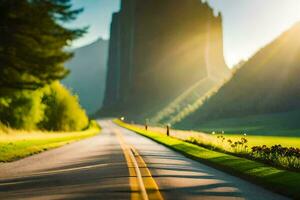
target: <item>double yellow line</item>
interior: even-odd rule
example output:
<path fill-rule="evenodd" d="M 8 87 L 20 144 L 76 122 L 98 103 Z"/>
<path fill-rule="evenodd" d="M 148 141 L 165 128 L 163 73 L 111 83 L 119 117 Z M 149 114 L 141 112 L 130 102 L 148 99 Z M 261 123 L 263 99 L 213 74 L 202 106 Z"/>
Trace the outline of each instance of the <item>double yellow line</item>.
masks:
<path fill-rule="evenodd" d="M 128 146 L 125 141 L 122 134 L 120 133 L 118 129 L 117 130 L 116 128 L 115 133 L 122 149 L 126 160 L 129 171 L 130 178 L 131 196 L 131 200 L 163 200 L 163 198 L 156 183 L 151 174 L 151 173 L 146 164 L 142 158 L 138 153 L 132 146 Z"/>

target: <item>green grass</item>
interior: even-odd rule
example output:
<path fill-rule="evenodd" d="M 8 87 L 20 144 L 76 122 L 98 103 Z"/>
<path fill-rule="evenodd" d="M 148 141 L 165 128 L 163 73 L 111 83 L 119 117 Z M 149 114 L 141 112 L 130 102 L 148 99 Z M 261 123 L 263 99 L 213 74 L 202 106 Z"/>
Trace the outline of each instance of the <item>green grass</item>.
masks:
<path fill-rule="evenodd" d="M 300 137 L 279 136 L 257 135 L 251 135 L 247 134 L 246 136 L 243 134 L 224 134 L 223 136 L 227 139 L 225 140 L 231 139 L 232 141 L 236 141 L 242 139 L 240 138 L 245 137 L 248 141 L 247 145 L 248 145 L 250 149 L 251 147 L 256 146 L 260 146 L 265 145 L 269 147 L 280 144 L 285 147 L 291 147 L 300 148 Z M 195 137 L 200 140 L 204 143 L 215 145 L 220 145 L 220 140 L 216 137 L 221 133 L 219 132 L 215 132 L 216 134 L 200 132 L 192 131 L 181 130 L 177 130 L 171 129 L 171 133 L 173 136 L 178 138 L 184 140 L 190 137 Z M 153 130 L 153 131 L 165 134 L 166 131 L 165 128 L 155 127 L 149 127 L 149 129 Z"/>
<path fill-rule="evenodd" d="M 300 173 L 283 170 L 272 167 L 262 163 L 234 156 L 227 154 L 214 151 L 206 149 L 202 147 L 185 142 L 181 140 L 169 137 L 163 134 L 151 131 L 145 131 L 144 129 L 134 125 L 130 125 L 120 121 L 114 121 L 119 125 L 123 127 L 131 130 L 149 138 L 155 141 L 173 149 L 189 157 L 200 161 L 209 165 L 227 172 L 237 176 L 239 176 L 261 185 L 274 191 L 290 197 L 295 199 L 299 199 L 300 197 L 299 185 L 300 181 Z"/>
<path fill-rule="evenodd" d="M 210 149 L 216 151 L 228 153 L 238 156 L 243 157 L 255 159 L 251 153 L 253 146 L 261 146 L 266 145 L 267 147 L 271 147 L 275 145 L 282 145 L 283 147 L 287 147 L 300 148 L 300 137 L 266 136 L 247 135 L 241 134 L 223 134 L 216 132 L 208 134 L 201 132 L 179 130 L 171 129 L 170 135 L 175 138 L 191 143 Z M 277 159 L 272 159 L 271 165 L 278 167 L 277 166 L 285 169 L 299 171 L 300 159 L 287 159 L 287 157 L 277 157 Z M 148 127 L 148 131 L 149 130 L 162 134 L 166 134 L 166 128 L 156 127 Z M 237 145 L 231 146 L 236 142 L 241 142 L 243 137 L 246 142 L 241 145 Z M 145 127 L 139 125 L 135 125 L 143 128 Z M 270 162 L 269 160 L 265 160 L 265 162 Z"/>
<path fill-rule="evenodd" d="M 269 147 L 280 144 L 285 147 L 295 147 L 300 148 L 300 137 L 293 137 L 275 136 L 260 136 L 256 135 L 254 136 L 248 135 L 246 136 L 242 135 L 230 134 L 226 134 L 225 137 L 226 138 L 230 139 L 235 141 L 241 139 L 239 138 L 244 137 L 248 140 L 248 144 L 246 144 L 250 147 L 255 146 L 260 146 L 265 145 Z"/>
<path fill-rule="evenodd" d="M 8 162 L 13 161 L 35 154 L 51 149 L 55 148 L 80 140 L 90 137 L 94 136 L 99 133 L 100 129 L 96 122 L 92 122 L 90 127 L 86 130 L 79 132 L 46 132 L 36 131 L 32 132 L 16 130 L 7 128 L 0 130 L 0 162 Z"/>
<path fill-rule="evenodd" d="M 238 134 L 245 133 L 253 135 L 262 135 L 285 136 L 300 136 L 300 125 L 299 121 L 300 117 L 300 111 L 296 111 L 292 112 L 261 115 L 248 116 L 237 118 L 232 118 L 216 120 L 203 123 L 195 124 L 188 124 L 188 121 L 184 126 L 189 128 L 191 127 L 196 130 L 206 132 L 210 132 L 215 131 L 219 132 L 224 131 L 227 133 Z M 179 125 L 177 125 L 176 128 L 183 128 Z"/>

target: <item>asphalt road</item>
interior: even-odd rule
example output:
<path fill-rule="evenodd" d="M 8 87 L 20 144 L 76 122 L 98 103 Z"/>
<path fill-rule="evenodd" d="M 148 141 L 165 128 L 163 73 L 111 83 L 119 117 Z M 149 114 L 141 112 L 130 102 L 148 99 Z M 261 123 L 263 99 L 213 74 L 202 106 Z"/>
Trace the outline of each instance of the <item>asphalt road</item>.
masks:
<path fill-rule="evenodd" d="M 179 199 L 238 199 L 269 200 L 286 199 L 278 195 L 240 179 L 214 169 L 185 157 L 167 148 L 137 134 L 114 125 L 111 121 L 100 121 L 103 128 L 102 134 L 98 136 L 78 142 L 23 159 L 12 163 L 0 164 L 0 199 L 104 199 L 108 200 L 127 199 L 137 199 L 141 197 L 132 195 L 140 191 L 133 189 L 137 187 L 136 177 L 132 175 L 133 168 L 128 162 L 128 156 L 123 147 L 133 147 L 139 156 L 137 158 L 141 171 L 146 189 L 150 185 L 160 190 L 153 195 L 149 195 L 149 199 L 158 199 L 159 195 L 164 199 L 174 200 Z M 150 193 L 156 191 L 147 191 Z"/>

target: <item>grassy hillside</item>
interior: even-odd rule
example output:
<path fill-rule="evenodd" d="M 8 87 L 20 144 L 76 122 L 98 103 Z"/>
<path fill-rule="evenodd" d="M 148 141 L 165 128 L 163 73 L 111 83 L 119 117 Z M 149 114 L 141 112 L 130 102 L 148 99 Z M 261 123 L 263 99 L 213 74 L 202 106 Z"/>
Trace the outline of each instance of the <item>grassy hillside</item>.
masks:
<path fill-rule="evenodd" d="M 208 127 L 216 126 L 224 129 L 232 126 L 237 127 L 241 125 L 242 129 L 269 132 L 278 128 L 280 132 L 289 129 L 291 125 L 293 130 L 297 129 L 296 120 L 298 115 L 290 114 L 283 114 L 280 118 L 280 114 L 272 115 L 276 113 L 286 113 L 300 108 L 300 81 L 299 77 L 300 71 L 300 40 L 298 39 L 300 32 L 300 24 L 297 24 L 273 42 L 261 50 L 246 63 L 236 71 L 231 79 L 227 82 L 214 94 L 206 99 L 202 106 L 195 112 L 180 122 L 175 126 L 186 128 L 190 125 L 198 128 L 202 127 L 203 130 L 212 130 Z M 254 119 L 257 117 L 249 118 L 244 116 L 259 115 L 263 118 L 262 123 Z M 228 129 L 231 131 L 240 131 L 240 129 Z M 260 115 L 268 115 L 266 118 Z M 280 124 L 275 123 L 280 121 Z M 220 119 L 226 119 L 225 121 Z"/>
<path fill-rule="evenodd" d="M 156 124 L 172 124 L 183 117 L 191 111 L 189 110 L 197 109 L 199 100 L 200 99 L 209 91 L 215 86 L 216 86 L 216 82 L 209 78 L 206 78 L 201 80 L 194 85 L 188 89 L 182 94 L 176 98 L 159 112 L 154 115 L 150 120 L 151 123 Z"/>

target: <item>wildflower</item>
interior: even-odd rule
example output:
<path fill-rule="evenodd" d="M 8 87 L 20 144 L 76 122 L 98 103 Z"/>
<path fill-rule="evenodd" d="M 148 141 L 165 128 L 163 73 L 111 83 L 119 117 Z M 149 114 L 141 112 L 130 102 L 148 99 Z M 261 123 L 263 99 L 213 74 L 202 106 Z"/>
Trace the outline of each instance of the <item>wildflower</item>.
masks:
<path fill-rule="evenodd" d="M 245 138 L 241 138 L 242 143 L 244 144 L 248 142 L 249 141 Z"/>

